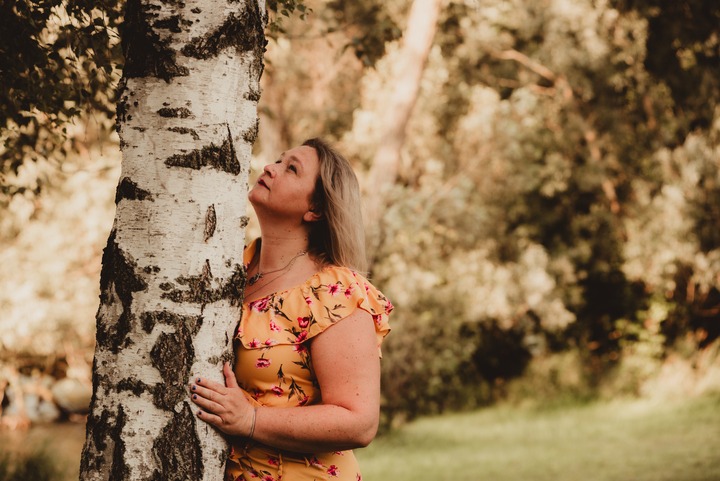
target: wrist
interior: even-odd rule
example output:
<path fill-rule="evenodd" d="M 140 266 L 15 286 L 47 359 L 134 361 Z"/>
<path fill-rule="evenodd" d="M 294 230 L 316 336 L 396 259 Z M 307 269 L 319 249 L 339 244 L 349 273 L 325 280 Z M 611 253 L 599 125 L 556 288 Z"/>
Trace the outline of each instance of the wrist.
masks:
<path fill-rule="evenodd" d="M 256 405 L 253 409 L 252 414 L 251 424 L 250 428 L 249 433 L 247 436 L 248 439 L 253 439 L 254 434 L 256 426 L 258 408 Z"/>

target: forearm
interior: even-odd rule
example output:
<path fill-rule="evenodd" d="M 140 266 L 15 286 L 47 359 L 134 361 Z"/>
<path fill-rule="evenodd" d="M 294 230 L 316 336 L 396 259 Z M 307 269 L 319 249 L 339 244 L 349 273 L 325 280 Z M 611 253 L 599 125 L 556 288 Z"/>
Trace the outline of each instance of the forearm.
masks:
<path fill-rule="evenodd" d="M 247 392 L 238 386 L 235 375 L 228 362 L 222 367 L 226 385 L 197 377 L 190 387 L 192 401 L 199 407 L 197 416 L 230 436 L 250 437 L 259 442 L 278 449 L 306 453 L 339 451 L 367 446 L 376 435 L 379 419 L 380 391 L 380 368 L 373 325 L 370 315 L 364 313 L 347 317 L 315 338 L 311 347 L 314 368 L 322 400 L 321 404 L 296 407 L 281 407 L 261 406 L 257 408 Z"/>
<path fill-rule="evenodd" d="M 378 423 L 378 413 L 370 412 L 354 412 L 341 406 L 321 404 L 310 406 L 287 408 L 259 407 L 257 411 L 253 436 L 254 440 L 278 449 L 299 452 L 326 452 L 346 450 L 367 446 L 376 435 Z"/>

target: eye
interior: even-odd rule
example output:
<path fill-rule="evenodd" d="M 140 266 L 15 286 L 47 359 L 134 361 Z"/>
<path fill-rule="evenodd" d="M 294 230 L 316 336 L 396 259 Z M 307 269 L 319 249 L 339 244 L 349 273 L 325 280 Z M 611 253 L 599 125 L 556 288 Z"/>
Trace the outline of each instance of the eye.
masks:
<path fill-rule="evenodd" d="M 275 164 L 278 164 L 282 162 L 280 159 L 279 159 L 275 161 Z"/>
<path fill-rule="evenodd" d="M 296 166 L 291 164 L 288 168 L 290 170 L 294 172 L 295 173 L 297 173 L 297 168 Z"/>

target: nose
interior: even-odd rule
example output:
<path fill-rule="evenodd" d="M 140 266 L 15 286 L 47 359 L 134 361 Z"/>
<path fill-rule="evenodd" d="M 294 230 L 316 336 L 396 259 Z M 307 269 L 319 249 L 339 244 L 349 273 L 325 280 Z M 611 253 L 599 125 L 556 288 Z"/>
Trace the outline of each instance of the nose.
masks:
<path fill-rule="evenodd" d="M 268 174 L 271 178 L 274 177 L 275 173 L 273 166 L 276 165 L 273 163 L 271 163 L 264 166 L 263 171 Z"/>

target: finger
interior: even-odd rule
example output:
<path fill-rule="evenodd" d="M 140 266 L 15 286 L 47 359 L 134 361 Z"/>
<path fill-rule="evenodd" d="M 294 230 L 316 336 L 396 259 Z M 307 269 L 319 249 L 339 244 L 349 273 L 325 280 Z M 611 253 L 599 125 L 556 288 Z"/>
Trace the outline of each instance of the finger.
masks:
<path fill-rule="evenodd" d="M 196 394 L 201 397 L 211 400 L 217 401 L 224 395 L 215 390 L 204 387 L 198 384 L 193 384 L 190 388 L 191 394 Z"/>
<path fill-rule="evenodd" d="M 199 377 L 195 379 L 195 384 L 203 387 L 217 392 L 221 394 L 225 394 L 225 388 L 224 384 L 216 382 L 204 377 Z"/>
<path fill-rule="evenodd" d="M 225 381 L 226 387 L 231 388 L 239 388 L 235 374 L 230 366 L 230 362 L 225 362 L 223 366 L 223 373 L 225 377 Z"/>
<path fill-rule="evenodd" d="M 219 416 L 200 410 L 202 411 L 198 411 L 197 416 L 200 419 L 214 426 L 218 427 L 222 424 L 222 420 Z"/>
<path fill-rule="evenodd" d="M 225 411 L 224 407 L 220 404 L 209 399 L 202 397 L 197 394 L 193 394 L 191 397 L 192 402 L 201 408 L 209 413 L 216 414 L 220 414 Z"/>

